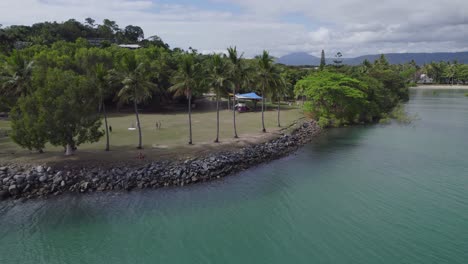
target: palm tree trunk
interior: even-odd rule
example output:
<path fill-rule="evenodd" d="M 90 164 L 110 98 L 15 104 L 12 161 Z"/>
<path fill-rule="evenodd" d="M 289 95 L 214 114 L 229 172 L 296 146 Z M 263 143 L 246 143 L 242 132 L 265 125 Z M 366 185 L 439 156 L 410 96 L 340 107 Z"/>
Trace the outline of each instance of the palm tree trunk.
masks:
<path fill-rule="evenodd" d="M 217 143 L 219 143 L 219 87 L 217 90 L 217 94 L 216 99 L 217 99 L 216 103 L 217 113 L 217 127 L 216 138 L 214 142 Z"/>
<path fill-rule="evenodd" d="M 106 146 L 105 151 L 109 151 L 110 148 L 109 147 L 110 143 L 109 145 L 109 129 L 108 125 L 106 109 L 105 110 L 105 105 L 104 103 L 102 104 L 104 117 L 106 132 Z"/>
<path fill-rule="evenodd" d="M 137 104 L 135 100 L 134 102 L 134 108 L 136 116 L 137 121 L 137 125 L 139 134 L 139 143 L 137 148 L 140 149 L 142 149 L 142 140 L 141 127 L 139 117 L 137 106 Z"/>
<path fill-rule="evenodd" d="M 277 121 L 278 127 L 281 127 L 280 122 L 280 100 L 278 97 L 278 106 Z"/>
<path fill-rule="evenodd" d="M 236 111 L 235 107 L 236 103 L 236 88 L 234 85 L 233 94 L 234 94 L 233 97 L 233 120 L 234 134 L 234 138 L 238 138 L 236 126 Z"/>
<path fill-rule="evenodd" d="M 189 94 L 188 99 L 188 107 L 189 123 L 189 140 L 188 144 L 192 145 L 192 133 L 191 116 L 191 94 Z"/>
<path fill-rule="evenodd" d="M 264 111 L 265 105 L 264 107 L 265 103 L 265 93 L 263 88 L 262 95 L 262 132 L 266 132 L 266 131 L 264 123 Z"/>

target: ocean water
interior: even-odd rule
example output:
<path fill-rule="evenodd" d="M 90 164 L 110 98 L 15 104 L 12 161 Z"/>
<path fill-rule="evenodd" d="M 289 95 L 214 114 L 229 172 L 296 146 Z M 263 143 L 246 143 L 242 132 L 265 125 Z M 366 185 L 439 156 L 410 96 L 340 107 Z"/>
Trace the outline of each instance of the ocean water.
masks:
<path fill-rule="evenodd" d="M 410 124 L 375 125 L 328 130 L 313 142 L 287 157 L 214 182 L 185 187 L 133 192 L 84 195 L 67 195 L 46 200 L 0 203 L 0 264 L 19 263 L 113 263 L 294 263 L 468 263 L 468 99 L 460 90 L 412 90 L 411 99 L 406 105 L 406 111 L 418 117 Z"/>

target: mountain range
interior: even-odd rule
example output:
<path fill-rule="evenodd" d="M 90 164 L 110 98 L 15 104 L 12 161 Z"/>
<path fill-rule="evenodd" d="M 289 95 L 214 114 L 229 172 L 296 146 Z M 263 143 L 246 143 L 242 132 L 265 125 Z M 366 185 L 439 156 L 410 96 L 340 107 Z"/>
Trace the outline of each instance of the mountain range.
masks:
<path fill-rule="evenodd" d="M 440 52 L 436 53 L 389 53 L 384 55 L 391 64 L 401 64 L 414 60 L 419 65 L 421 65 L 433 62 L 446 61 L 452 61 L 456 60 L 460 63 L 468 64 L 468 52 Z M 297 52 L 295 53 L 287 54 L 277 59 L 276 62 L 282 64 L 295 66 L 306 65 L 314 65 L 316 66 L 320 64 L 320 58 L 309 54 L 305 52 Z M 342 58 L 343 64 L 352 65 L 357 65 L 362 63 L 366 59 L 372 62 L 379 58 L 380 54 L 374 55 L 367 55 L 351 58 Z M 327 64 L 333 64 L 333 58 L 326 58 Z"/>

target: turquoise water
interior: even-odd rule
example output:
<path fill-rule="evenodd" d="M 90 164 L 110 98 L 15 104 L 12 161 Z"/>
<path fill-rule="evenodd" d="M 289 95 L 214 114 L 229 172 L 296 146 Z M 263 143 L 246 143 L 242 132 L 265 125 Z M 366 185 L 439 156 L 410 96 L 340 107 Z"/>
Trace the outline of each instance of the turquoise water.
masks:
<path fill-rule="evenodd" d="M 64 196 L 52 199 L 17 203 L 0 203 L 0 263 L 216 263 L 468 263 L 468 98 L 463 96 L 464 91 L 433 91 L 414 90 L 406 108 L 410 113 L 418 115 L 418 119 L 409 125 L 391 124 L 330 130 L 312 143 L 290 156 L 215 182 L 181 188 L 154 190 L 124 194 L 98 194 L 86 196 Z"/>

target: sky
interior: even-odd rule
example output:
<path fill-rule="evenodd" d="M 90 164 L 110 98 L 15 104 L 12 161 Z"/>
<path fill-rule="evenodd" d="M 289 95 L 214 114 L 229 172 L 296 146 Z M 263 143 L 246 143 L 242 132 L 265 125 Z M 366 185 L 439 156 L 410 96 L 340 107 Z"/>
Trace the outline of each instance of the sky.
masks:
<path fill-rule="evenodd" d="M 77 0 L 0 0 L 0 23 L 4 26 L 16 24 L 30 25 L 37 22 L 50 21 L 62 22 L 71 18 L 82 21 L 89 16 L 99 22 L 106 18 L 113 20 L 122 28 L 130 24 L 142 27 L 146 37 L 158 35 L 172 47 L 186 48 L 191 47 L 205 53 L 224 51 L 228 46 L 235 46 L 249 57 L 259 54 L 265 48 L 274 56 L 280 56 L 294 52 L 305 52 L 318 56 L 323 48 L 328 55 L 341 51 L 345 58 L 368 54 L 415 52 L 441 52 L 468 51 L 468 0 L 292 0 L 282 1 L 260 0 Z"/>

